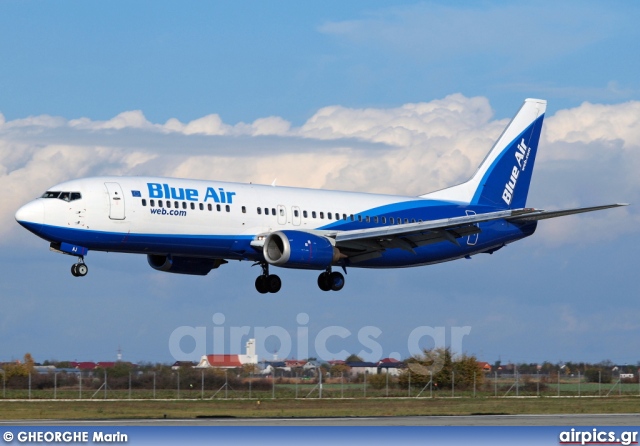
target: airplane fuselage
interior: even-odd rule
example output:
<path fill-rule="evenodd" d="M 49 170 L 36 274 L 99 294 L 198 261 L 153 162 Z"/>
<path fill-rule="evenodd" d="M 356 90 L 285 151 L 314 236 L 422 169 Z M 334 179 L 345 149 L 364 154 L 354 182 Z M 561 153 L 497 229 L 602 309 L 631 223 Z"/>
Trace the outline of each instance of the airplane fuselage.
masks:
<path fill-rule="evenodd" d="M 488 212 L 497 210 L 484 206 L 411 197 L 195 180 L 147 177 L 102 177 L 69 181 L 50 188 L 47 193 L 77 193 L 81 198 L 66 202 L 67 194 L 62 198 L 40 198 L 29 204 L 33 209 L 28 212 L 42 215 L 41 221 L 32 221 L 26 228 L 49 242 L 79 245 L 90 250 L 115 252 L 212 258 L 235 260 L 264 261 L 263 252 L 251 245 L 259 235 L 281 230 L 305 231 L 321 235 L 350 230 L 401 225 Z M 436 263 L 494 250 L 506 244 L 530 235 L 535 231 L 536 223 L 516 224 L 499 220 L 481 223 L 482 234 L 472 234 L 455 243 L 441 242 L 418 247 L 412 250 L 390 249 L 378 257 L 347 264 L 351 267 L 381 268 L 414 266 Z M 325 269 L 312 266 L 290 266 L 294 268 Z"/>

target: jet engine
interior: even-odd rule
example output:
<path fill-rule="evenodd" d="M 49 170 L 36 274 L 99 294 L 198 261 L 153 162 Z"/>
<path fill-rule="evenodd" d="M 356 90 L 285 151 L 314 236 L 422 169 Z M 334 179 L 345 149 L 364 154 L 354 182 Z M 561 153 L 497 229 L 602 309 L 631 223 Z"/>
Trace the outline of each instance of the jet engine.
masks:
<path fill-rule="evenodd" d="M 266 237 L 263 249 L 263 254 L 266 261 L 272 265 L 291 268 L 322 270 L 337 262 L 341 257 L 340 251 L 332 244 L 329 238 L 315 235 L 307 232 L 290 230 L 272 232 Z"/>

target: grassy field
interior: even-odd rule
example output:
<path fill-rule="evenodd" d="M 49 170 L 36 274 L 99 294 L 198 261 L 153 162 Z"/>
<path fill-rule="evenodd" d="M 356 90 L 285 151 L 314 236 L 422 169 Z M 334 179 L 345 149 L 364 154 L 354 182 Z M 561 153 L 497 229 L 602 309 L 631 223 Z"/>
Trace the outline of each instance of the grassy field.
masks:
<path fill-rule="evenodd" d="M 419 398 L 315 399 L 237 400 L 98 400 L 48 401 L 42 400 L 20 401 L 0 401 L 0 420 L 50 419 L 68 420 L 166 418 L 227 417 L 274 417 L 278 418 L 315 417 L 401 416 L 511 414 L 614 413 L 640 413 L 639 397 L 593 398 Z"/>

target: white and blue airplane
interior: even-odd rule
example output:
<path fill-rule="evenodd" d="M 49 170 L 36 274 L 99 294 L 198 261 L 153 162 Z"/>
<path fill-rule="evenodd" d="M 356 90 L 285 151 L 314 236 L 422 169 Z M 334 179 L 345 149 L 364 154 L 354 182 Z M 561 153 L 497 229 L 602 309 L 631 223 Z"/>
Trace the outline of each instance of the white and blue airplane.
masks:
<path fill-rule="evenodd" d="M 341 290 L 345 283 L 344 275 L 332 268 L 391 268 L 427 265 L 494 252 L 508 244 L 534 234 L 538 220 L 622 206 L 623 203 L 555 211 L 547 211 L 525 207 L 547 101 L 528 98 L 497 141 L 471 179 L 462 184 L 416 197 L 398 196 L 157 177 L 93 177 L 65 182 L 52 187 L 39 198 L 26 204 L 17 211 L 15 218 L 25 228 L 49 242 L 51 251 L 77 256 L 78 260 L 71 268 L 73 276 L 85 276 L 89 270 L 84 260 L 89 250 L 141 254 L 146 254 L 150 266 L 156 270 L 180 274 L 205 275 L 231 260 L 254 262 L 262 267 L 262 273 L 254 283 L 260 293 L 277 293 L 281 287 L 280 277 L 270 273 L 270 266 L 323 271 L 316 280 L 321 291 Z"/>

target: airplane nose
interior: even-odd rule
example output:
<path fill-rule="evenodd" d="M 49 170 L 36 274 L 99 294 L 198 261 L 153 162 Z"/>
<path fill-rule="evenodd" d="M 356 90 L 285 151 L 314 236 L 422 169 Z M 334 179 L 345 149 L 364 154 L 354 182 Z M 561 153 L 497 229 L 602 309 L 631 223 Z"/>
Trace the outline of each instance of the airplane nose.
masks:
<path fill-rule="evenodd" d="M 35 200 L 24 205 L 16 212 L 15 217 L 16 221 L 24 227 L 31 231 L 36 233 L 40 230 L 44 220 L 44 205 L 41 200 Z"/>

